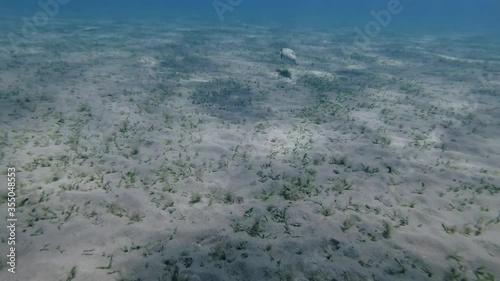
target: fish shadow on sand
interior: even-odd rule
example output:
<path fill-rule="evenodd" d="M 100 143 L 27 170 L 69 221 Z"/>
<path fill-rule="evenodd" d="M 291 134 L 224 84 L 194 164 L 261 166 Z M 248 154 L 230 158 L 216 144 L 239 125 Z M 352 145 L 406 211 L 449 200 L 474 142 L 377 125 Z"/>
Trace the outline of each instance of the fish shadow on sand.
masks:
<path fill-rule="evenodd" d="M 249 121 L 256 119 L 271 118 L 272 113 L 266 110 L 264 106 L 266 98 L 255 89 L 253 84 L 245 82 L 233 77 L 219 78 L 213 79 L 208 82 L 203 82 L 196 86 L 196 89 L 191 97 L 192 103 L 199 106 L 199 108 L 204 110 L 210 115 L 232 122 L 237 122 L 245 119 Z"/>

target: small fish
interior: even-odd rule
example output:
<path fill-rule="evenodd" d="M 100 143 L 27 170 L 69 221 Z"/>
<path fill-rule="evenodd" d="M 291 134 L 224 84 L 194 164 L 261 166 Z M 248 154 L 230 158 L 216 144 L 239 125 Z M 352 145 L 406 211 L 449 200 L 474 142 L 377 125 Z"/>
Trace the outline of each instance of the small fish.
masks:
<path fill-rule="evenodd" d="M 282 60 L 283 61 L 288 64 L 298 65 L 294 51 L 288 48 L 282 48 L 280 52 L 280 57 Z"/>

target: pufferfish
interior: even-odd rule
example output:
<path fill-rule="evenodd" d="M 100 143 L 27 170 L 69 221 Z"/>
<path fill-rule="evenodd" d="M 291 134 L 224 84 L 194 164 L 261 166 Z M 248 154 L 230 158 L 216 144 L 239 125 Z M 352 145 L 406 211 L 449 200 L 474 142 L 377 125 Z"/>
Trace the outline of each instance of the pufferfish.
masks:
<path fill-rule="evenodd" d="M 280 52 L 280 57 L 282 61 L 286 64 L 298 65 L 296 56 L 293 50 L 292 50 L 288 48 L 282 48 Z"/>

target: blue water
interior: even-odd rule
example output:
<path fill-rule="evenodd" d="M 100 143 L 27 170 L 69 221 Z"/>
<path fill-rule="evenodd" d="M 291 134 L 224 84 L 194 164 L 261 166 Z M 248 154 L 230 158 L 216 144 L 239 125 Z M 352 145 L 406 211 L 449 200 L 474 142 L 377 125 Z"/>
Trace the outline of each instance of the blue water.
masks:
<path fill-rule="evenodd" d="M 196 18 L 200 20 L 226 24 L 236 21 L 252 23 L 280 23 L 286 25 L 296 25 L 323 28 L 345 26 L 362 25 L 372 20 L 371 11 L 377 12 L 387 9 L 388 4 L 393 0 L 365 0 L 351 1 L 343 0 L 335 1 L 331 0 L 303 1 L 277 0 L 273 1 L 253 0 L 149 0 L 145 1 L 125 0 L 118 1 L 76 0 L 33 0 L 27 1 L 1 0 L 0 5 L 0 16 L 29 17 L 42 10 L 43 3 L 56 1 L 69 3 L 59 5 L 59 12 L 53 17 L 62 18 L 91 18 L 123 20 L 136 20 L 157 19 L 166 20 Z M 500 1 L 494 0 L 428 0 L 424 1 L 412 0 L 401 0 L 400 4 L 402 9 L 401 13 L 393 16 L 387 28 L 413 28 L 433 30 L 468 31 L 500 30 Z M 217 12 L 214 3 L 227 9 L 222 14 Z"/>

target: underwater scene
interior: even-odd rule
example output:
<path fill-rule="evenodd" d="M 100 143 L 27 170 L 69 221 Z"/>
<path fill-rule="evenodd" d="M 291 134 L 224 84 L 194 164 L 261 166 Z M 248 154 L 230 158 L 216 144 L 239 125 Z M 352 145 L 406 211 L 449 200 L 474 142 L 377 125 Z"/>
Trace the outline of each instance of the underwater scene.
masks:
<path fill-rule="evenodd" d="M 0 0 L 0 280 L 5 281 L 394 281 L 416 280 L 457 281 L 491 281 L 500 279 L 500 2 L 495 0 L 359 0 L 273 1 L 251 0 L 165 0 L 127 1 L 38 0 L 26 1 Z"/>

